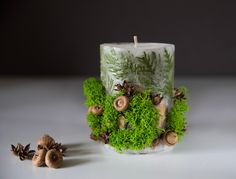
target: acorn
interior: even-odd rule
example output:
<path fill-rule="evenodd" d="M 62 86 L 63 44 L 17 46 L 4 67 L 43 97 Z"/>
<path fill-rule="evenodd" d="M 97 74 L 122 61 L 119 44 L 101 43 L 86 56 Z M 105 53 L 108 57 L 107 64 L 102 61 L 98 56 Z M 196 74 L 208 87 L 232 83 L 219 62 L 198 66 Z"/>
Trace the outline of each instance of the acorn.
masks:
<path fill-rule="evenodd" d="M 118 97 L 114 100 L 114 101 L 113 105 L 116 110 L 120 112 L 121 112 L 127 109 L 129 101 L 128 97 L 124 96 L 120 96 Z"/>
<path fill-rule="evenodd" d="M 38 146 L 42 146 L 43 147 L 48 148 L 54 144 L 55 144 L 55 140 L 50 136 L 47 134 L 44 135 L 44 136 L 40 138 L 37 142 Z"/>
<path fill-rule="evenodd" d="M 33 157 L 32 160 L 32 164 L 35 166 L 39 167 L 44 165 L 45 163 L 46 150 L 45 149 L 41 149 L 37 151 L 36 152 Z"/>
<path fill-rule="evenodd" d="M 103 112 L 103 107 L 98 105 L 92 105 L 94 106 L 90 106 L 88 110 L 88 112 L 93 114 L 97 116 L 102 114 Z"/>
<path fill-rule="evenodd" d="M 169 131 L 167 131 L 164 135 L 163 139 L 165 144 L 170 146 L 175 145 L 178 141 L 178 136 L 175 132 Z"/>
<path fill-rule="evenodd" d="M 120 129 L 124 129 L 125 127 L 125 120 L 124 116 L 120 116 L 117 120 L 118 125 Z"/>
<path fill-rule="evenodd" d="M 61 152 L 57 150 L 53 149 L 52 149 L 48 151 L 45 157 L 45 161 L 46 165 L 50 168 L 60 168 L 62 166 L 63 162 L 63 157 Z"/>

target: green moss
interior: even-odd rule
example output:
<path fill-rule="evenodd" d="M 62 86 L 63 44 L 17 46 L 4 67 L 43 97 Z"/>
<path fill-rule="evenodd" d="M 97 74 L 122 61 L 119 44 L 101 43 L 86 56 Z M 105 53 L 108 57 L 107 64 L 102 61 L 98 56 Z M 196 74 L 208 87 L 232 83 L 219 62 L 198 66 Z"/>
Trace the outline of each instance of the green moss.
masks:
<path fill-rule="evenodd" d="M 149 92 L 145 92 L 143 93 L 137 93 L 131 98 L 128 109 L 124 112 L 125 120 L 130 126 L 130 128 L 119 130 L 112 132 L 112 133 L 109 139 L 110 143 L 117 151 L 121 152 L 128 149 L 136 150 L 140 150 L 145 148 L 146 147 L 150 147 L 152 143 L 152 141 L 160 135 L 160 129 L 156 128 L 157 124 L 159 115 L 158 110 L 154 107 L 150 98 L 150 94 Z"/>
<path fill-rule="evenodd" d="M 85 104 L 88 106 L 95 105 L 95 104 L 104 106 L 105 96 L 105 89 L 100 80 L 98 80 L 95 78 L 92 77 L 84 81 L 83 87 L 84 91 L 84 95 L 86 96 L 86 100 Z"/>
<path fill-rule="evenodd" d="M 121 92 L 114 96 L 112 96 L 108 95 L 106 98 L 104 108 L 104 110 L 101 123 L 102 132 L 109 133 L 118 129 L 117 121 L 119 114 L 119 113 L 113 106 L 113 101 L 114 101 L 116 97 L 123 95 L 123 93 Z"/>
<path fill-rule="evenodd" d="M 180 139 L 183 135 L 184 137 L 186 126 L 186 119 L 185 115 L 189 108 L 186 99 L 176 99 L 174 102 L 173 106 L 167 116 L 167 130 L 170 130 L 175 132 L 179 135 Z M 180 91 L 184 93 L 185 96 L 187 92 L 187 89 L 183 87 L 179 89 L 181 90 Z"/>
<path fill-rule="evenodd" d="M 87 121 L 89 125 L 89 126 L 92 130 L 92 134 L 96 136 L 97 137 L 100 135 L 101 131 L 101 116 L 96 116 L 91 113 L 88 113 L 87 116 Z"/>
<path fill-rule="evenodd" d="M 102 105 L 104 110 L 102 115 L 97 116 L 91 113 L 87 114 L 87 121 L 89 125 L 92 130 L 92 134 L 97 137 L 104 133 L 109 136 L 109 144 L 114 147 L 117 151 L 122 152 L 129 149 L 138 151 L 151 146 L 154 139 L 159 138 L 164 129 L 158 128 L 159 110 L 154 106 L 150 97 L 151 91 L 138 92 L 134 92 L 129 101 L 129 105 L 127 109 L 123 112 L 119 112 L 113 107 L 113 103 L 115 99 L 119 96 L 124 95 L 125 91 L 120 91 L 114 96 L 106 95 L 105 90 L 101 82 L 94 78 L 88 78 L 84 83 L 84 93 L 86 97 L 86 105 L 89 106 L 97 104 Z M 175 132 L 181 137 L 184 135 L 186 126 L 186 119 L 185 114 L 188 110 L 188 106 L 186 98 L 179 98 L 174 101 L 173 107 L 167 115 L 167 121 L 166 130 L 170 130 Z M 125 129 L 120 129 L 118 125 L 117 120 L 122 114 L 125 119 Z M 186 88 L 180 88 L 180 91 L 186 95 Z"/>

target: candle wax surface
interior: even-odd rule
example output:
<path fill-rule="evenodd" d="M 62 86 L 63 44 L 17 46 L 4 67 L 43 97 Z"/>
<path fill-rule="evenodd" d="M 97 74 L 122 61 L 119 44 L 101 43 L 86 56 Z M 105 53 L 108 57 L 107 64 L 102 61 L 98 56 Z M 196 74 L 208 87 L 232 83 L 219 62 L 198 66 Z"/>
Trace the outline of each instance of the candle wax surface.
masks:
<path fill-rule="evenodd" d="M 145 50 L 160 49 L 167 48 L 171 46 L 173 49 L 174 47 L 174 45 L 173 44 L 159 43 L 138 43 L 136 47 L 135 47 L 134 43 L 103 43 L 105 44 L 101 44 L 101 47 L 107 48 L 105 47 L 113 48 L 117 48 L 129 50 L 136 50 L 134 49 L 141 50 L 139 49 Z"/>
<path fill-rule="evenodd" d="M 100 45 L 101 73 L 101 78 L 102 82 L 105 87 L 107 93 L 112 95 L 116 93 L 115 86 L 117 83 L 121 83 L 125 80 L 134 84 L 141 86 L 146 89 L 148 89 L 155 93 L 161 94 L 168 102 L 166 103 L 171 104 L 172 99 L 171 99 L 174 83 L 174 55 L 175 47 L 173 44 L 159 43 L 138 43 L 136 47 L 134 43 L 105 43 Z"/>

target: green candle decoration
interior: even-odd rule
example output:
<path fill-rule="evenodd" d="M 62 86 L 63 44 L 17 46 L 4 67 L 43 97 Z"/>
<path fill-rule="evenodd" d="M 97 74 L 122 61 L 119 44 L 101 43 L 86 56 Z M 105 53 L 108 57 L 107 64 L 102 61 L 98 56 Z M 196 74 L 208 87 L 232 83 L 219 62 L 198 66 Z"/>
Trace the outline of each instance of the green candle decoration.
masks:
<path fill-rule="evenodd" d="M 100 44 L 101 74 L 101 79 L 89 78 L 84 83 L 84 93 L 86 97 L 86 104 L 89 108 L 87 116 L 87 120 L 89 125 L 92 130 L 91 139 L 102 141 L 109 146 L 119 152 L 134 153 L 145 153 L 164 150 L 176 144 L 186 132 L 186 119 L 185 114 L 188 109 L 186 94 L 186 88 L 174 89 L 174 45 L 161 43 L 138 43 L 136 35 L 133 43 L 122 43 Z"/>

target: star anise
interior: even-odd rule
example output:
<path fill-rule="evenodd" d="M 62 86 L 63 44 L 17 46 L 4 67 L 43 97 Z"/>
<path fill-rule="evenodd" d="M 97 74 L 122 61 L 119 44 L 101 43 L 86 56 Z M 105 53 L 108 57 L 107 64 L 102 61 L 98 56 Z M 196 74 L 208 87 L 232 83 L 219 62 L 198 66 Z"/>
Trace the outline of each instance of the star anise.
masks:
<path fill-rule="evenodd" d="M 29 144 L 24 147 L 22 144 L 18 143 L 16 146 L 12 145 L 11 146 L 11 150 L 14 155 L 18 156 L 20 160 L 31 159 L 32 159 L 33 156 L 35 152 L 34 150 L 30 150 L 30 144 Z"/>
<path fill-rule="evenodd" d="M 174 99 L 186 99 L 186 98 L 183 92 L 180 90 L 176 88 L 174 90 Z"/>

